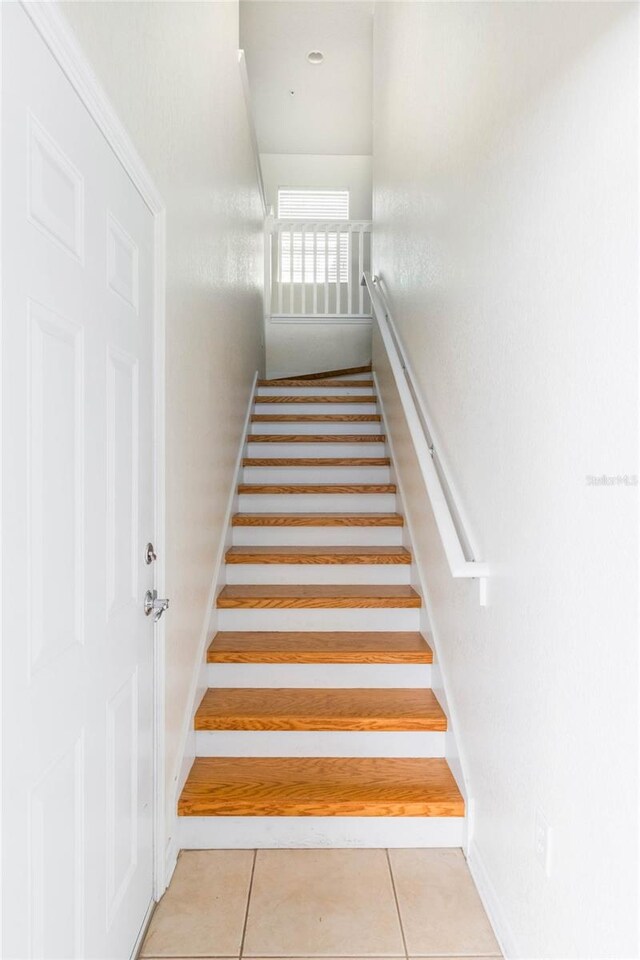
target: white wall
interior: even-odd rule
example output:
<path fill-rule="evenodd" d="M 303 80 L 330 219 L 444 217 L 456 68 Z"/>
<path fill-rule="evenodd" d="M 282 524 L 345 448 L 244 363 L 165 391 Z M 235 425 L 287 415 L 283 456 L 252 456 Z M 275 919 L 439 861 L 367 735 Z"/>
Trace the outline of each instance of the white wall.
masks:
<path fill-rule="evenodd" d="M 440 443 L 485 559 L 494 565 L 488 609 L 479 608 L 477 586 L 451 580 L 379 343 L 373 347 L 409 503 L 440 658 L 447 678 L 475 816 L 471 858 L 489 893 L 503 940 L 511 955 L 534 958 L 637 957 L 637 759 L 638 755 L 637 486 L 588 486 L 586 475 L 637 475 L 638 61 L 637 4 L 378 3 L 374 28 L 374 264 L 392 295 L 392 310 L 437 429 Z M 547 878 L 534 853 L 534 816 L 538 808 L 552 827 L 551 875 Z"/>
<path fill-rule="evenodd" d="M 321 321 L 292 323 L 266 320 L 266 354 L 267 376 L 276 377 L 363 365 L 370 363 L 371 349 L 370 325 L 351 321 Z M 364 155 L 260 154 L 267 201 L 277 215 L 277 195 L 279 187 L 348 189 L 350 193 L 350 219 L 370 220 L 372 204 L 372 157 Z M 342 295 L 342 301 L 346 304 L 346 288 Z"/>
<path fill-rule="evenodd" d="M 267 376 L 273 378 L 290 377 L 298 375 L 351 368 L 368 365 L 371 360 L 371 325 L 369 321 L 357 320 L 290 320 L 268 319 L 266 326 L 267 364 Z"/>
<path fill-rule="evenodd" d="M 323 155 L 301 154 L 273 154 L 261 153 L 260 157 L 267 200 L 277 216 L 277 195 L 279 187 L 330 189 L 348 189 L 350 193 L 350 219 L 370 220 L 372 211 L 372 157 L 368 155 Z"/>
<path fill-rule="evenodd" d="M 209 615 L 208 598 L 218 546 L 225 533 L 223 519 L 253 373 L 261 363 L 262 214 L 238 66 L 238 2 L 88 3 L 64 3 L 63 9 L 167 204 L 167 589 L 172 603 L 167 619 L 167 798 L 169 818 L 176 808 L 174 778 L 179 767 L 182 731 L 190 719 L 189 688 L 199 666 L 198 647 Z"/>

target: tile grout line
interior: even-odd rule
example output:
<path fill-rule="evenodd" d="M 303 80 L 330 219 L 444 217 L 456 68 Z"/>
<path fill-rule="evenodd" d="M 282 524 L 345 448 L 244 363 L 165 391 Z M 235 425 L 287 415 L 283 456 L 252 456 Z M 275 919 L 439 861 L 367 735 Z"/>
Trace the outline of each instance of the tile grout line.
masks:
<path fill-rule="evenodd" d="M 409 960 L 408 950 L 401 914 L 393 872 L 388 848 L 385 848 L 385 853 L 387 861 L 394 899 L 404 948 L 405 960 Z"/>
<path fill-rule="evenodd" d="M 243 957 L 244 946 L 245 942 L 248 920 L 250 903 L 256 864 L 258 850 L 256 848 L 253 852 L 253 856 L 251 873 L 247 896 L 247 902 L 245 914 L 242 934 L 239 952 L 239 960 Z"/>

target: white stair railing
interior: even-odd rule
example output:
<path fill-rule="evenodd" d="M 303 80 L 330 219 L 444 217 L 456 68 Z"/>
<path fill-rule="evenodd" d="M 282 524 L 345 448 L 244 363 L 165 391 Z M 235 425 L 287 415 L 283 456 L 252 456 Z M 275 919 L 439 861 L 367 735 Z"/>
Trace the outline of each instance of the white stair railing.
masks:
<path fill-rule="evenodd" d="M 383 343 L 401 402 L 421 473 L 430 501 L 451 574 L 455 578 L 477 578 L 480 582 L 480 603 L 486 605 L 486 579 L 489 575 L 489 564 L 480 561 L 458 507 L 446 470 L 433 439 L 434 433 L 429 416 L 416 385 L 416 381 L 392 319 L 379 278 L 364 271 L 360 283 L 368 292 L 372 306 L 372 313 Z"/>
<path fill-rule="evenodd" d="M 369 270 L 371 222 L 354 220 L 333 222 L 325 221 L 308 222 L 299 220 L 291 221 L 268 219 L 267 226 L 270 248 L 268 260 L 271 266 L 270 284 L 271 315 L 277 317 L 338 317 L 371 318 L 371 310 L 368 291 L 359 284 L 364 271 Z"/>

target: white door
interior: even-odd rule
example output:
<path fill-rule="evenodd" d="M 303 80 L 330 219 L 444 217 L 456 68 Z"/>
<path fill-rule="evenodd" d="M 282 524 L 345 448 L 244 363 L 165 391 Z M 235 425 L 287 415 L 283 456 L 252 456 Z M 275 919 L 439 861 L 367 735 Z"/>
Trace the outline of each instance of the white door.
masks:
<path fill-rule="evenodd" d="M 3 3 L 2 158 L 2 449 L 3 741 L 3 869 L 4 956 L 8 958 L 128 958 L 152 899 L 153 745 L 153 622 L 143 614 L 144 591 L 153 586 L 153 567 L 144 564 L 145 543 L 153 538 L 152 414 L 153 384 L 153 217 L 23 9 L 17 3 Z"/>

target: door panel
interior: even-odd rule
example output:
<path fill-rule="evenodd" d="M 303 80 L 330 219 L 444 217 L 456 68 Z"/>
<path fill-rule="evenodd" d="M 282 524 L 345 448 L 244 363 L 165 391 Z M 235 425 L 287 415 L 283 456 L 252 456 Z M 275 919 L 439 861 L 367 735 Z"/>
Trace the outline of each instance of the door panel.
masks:
<path fill-rule="evenodd" d="M 153 536 L 153 217 L 21 6 L 3 3 L 2 176 L 2 371 L 3 487 L 2 491 L 3 767 L 4 956 L 19 958 L 128 958 L 152 898 L 153 700 L 153 623 L 143 615 L 143 593 L 153 587 L 153 568 L 144 564 L 143 547 Z"/>

